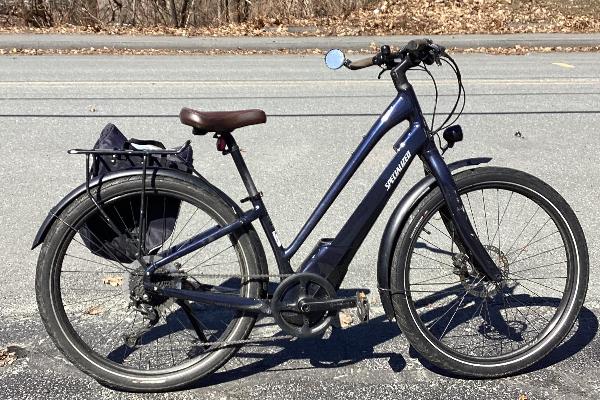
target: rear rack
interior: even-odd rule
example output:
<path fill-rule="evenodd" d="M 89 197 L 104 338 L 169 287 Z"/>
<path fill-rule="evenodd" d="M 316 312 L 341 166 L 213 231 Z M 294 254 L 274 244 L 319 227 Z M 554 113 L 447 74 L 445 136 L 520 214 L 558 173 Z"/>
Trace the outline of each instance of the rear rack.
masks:
<path fill-rule="evenodd" d="M 98 156 L 99 155 L 133 155 L 137 156 L 160 155 L 178 155 L 191 144 L 191 140 L 187 140 L 179 149 L 155 149 L 150 150 L 146 149 L 136 150 L 128 150 L 106 149 L 71 149 L 66 152 L 69 154 L 81 154 Z"/>
<path fill-rule="evenodd" d="M 86 157 L 86 193 L 111 229 L 118 235 L 123 233 L 114 223 L 102 207 L 97 201 L 91 193 L 90 184 L 91 179 L 90 156 L 93 157 L 93 162 L 96 163 L 99 156 L 113 156 L 113 158 L 120 156 L 138 156 L 142 158 L 141 164 L 142 170 L 142 189 L 140 203 L 140 228 L 139 232 L 137 260 L 143 265 L 146 265 L 141 256 L 144 252 L 145 232 L 144 220 L 146 197 L 146 181 L 148 165 L 148 161 L 151 156 L 159 156 L 174 155 L 181 159 L 192 171 L 196 172 L 191 164 L 189 164 L 180 156 L 181 152 L 190 146 L 191 142 L 189 139 L 178 149 L 133 149 L 129 150 L 105 149 L 71 149 L 66 152 L 69 154 L 84 154 Z M 128 237 L 130 232 L 125 232 Z"/>

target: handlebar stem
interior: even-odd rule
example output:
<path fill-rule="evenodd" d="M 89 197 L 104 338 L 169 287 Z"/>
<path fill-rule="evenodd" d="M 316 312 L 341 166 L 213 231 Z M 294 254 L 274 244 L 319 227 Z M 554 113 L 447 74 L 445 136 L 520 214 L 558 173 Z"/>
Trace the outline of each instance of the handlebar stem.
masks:
<path fill-rule="evenodd" d="M 391 76 L 394 84 L 396 88 L 399 92 L 409 89 L 411 86 L 406 76 L 406 73 L 408 70 L 416 65 L 409 57 L 405 57 L 398 65 L 391 70 Z"/>

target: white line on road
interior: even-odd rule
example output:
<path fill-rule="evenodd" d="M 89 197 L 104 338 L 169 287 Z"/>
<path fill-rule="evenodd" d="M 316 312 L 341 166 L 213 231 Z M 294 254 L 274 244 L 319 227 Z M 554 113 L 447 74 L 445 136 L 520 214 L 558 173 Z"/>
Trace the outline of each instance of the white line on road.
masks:
<path fill-rule="evenodd" d="M 386 81 L 370 80 L 296 80 L 292 81 L 288 80 L 274 81 L 259 80 L 247 81 L 160 81 L 156 82 L 148 81 L 6 81 L 0 82 L 0 86 L 61 86 L 84 85 L 94 86 L 117 85 L 148 85 L 152 86 L 167 85 L 182 85 L 189 86 L 193 85 L 214 86 L 292 86 L 303 86 L 308 84 L 317 85 L 331 84 L 338 85 L 375 84 L 386 84 L 390 83 Z M 600 78 L 541 78 L 539 79 L 464 79 L 463 84 L 484 85 L 595 85 L 600 84 Z M 456 80 L 438 80 L 437 85 L 456 85 Z M 411 83 L 418 84 L 429 83 L 429 80 L 416 80 L 412 79 Z"/>
<path fill-rule="evenodd" d="M 575 67 L 575 66 L 570 64 L 558 62 L 553 63 L 551 64 L 554 65 L 565 68 L 570 69 L 576 68 Z"/>

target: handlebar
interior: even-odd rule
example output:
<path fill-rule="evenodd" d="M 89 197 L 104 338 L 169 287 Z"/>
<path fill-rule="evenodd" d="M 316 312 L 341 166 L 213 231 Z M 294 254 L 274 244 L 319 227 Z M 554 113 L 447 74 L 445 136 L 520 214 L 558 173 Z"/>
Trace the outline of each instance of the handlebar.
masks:
<path fill-rule="evenodd" d="M 423 50 L 427 48 L 428 46 L 433 45 L 433 42 L 429 39 L 416 39 L 409 41 L 404 47 L 402 51 L 410 52 L 414 52 Z"/>
<path fill-rule="evenodd" d="M 368 67 L 375 65 L 374 62 L 375 57 L 368 57 L 356 61 L 352 61 L 348 59 L 345 61 L 344 65 L 351 70 L 356 70 Z"/>
<path fill-rule="evenodd" d="M 379 52 L 374 56 L 361 59 L 356 61 L 352 61 L 348 59 L 343 64 L 351 70 L 356 70 L 369 67 L 375 65 L 379 66 L 384 65 L 389 69 L 398 64 L 395 60 L 399 58 L 403 60 L 409 58 L 410 63 L 417 65 L 421 62 L 430 65 L 435 62 L 439 63 L 439 57 L 445 53 L 445 47 L 433 43 L 430 39 L 416 39 L 409 41 L 399 52 L 391 52 L 390 47 L 386 45 L 382 46 Z"/>
<path fill-rule="evenodd" d="M 407 71 L 417 68 L 426 72 L 433 81 L 435 89 L 435 103 L 429 132 L 434 135 L 453 124 L 460 116 L 464 107 L 465 92 L 459 67 L 449 54 L 445 52 L 445 47 L 435 44 L 429 39 L 417 39 L 409 41 L 400 51 L 392 52 L 389 46 L 384 45 L 375 56 L 361 59 L 354 62 L 345 58 L 343 53 L 338 49 L 330 50 L 325 57 L 325 62 L 330 69 L 338 69 L 344 66 L 352 70 L 363 69 L 374 65 L 381 66 L 381 70 L 378 76 L 378 80 L 385 71 L 389 71 L 395 87 L 399 93 L 412 89 L 406 75 Z M 434 126 L 438 96 L 438 91 L 434 76 L 426 66 L 435 63 L 441 67 L 442 61 L 448 64 L 456 75 L 458 87 L 458 94 L 453 107 L 444 120 L 438 127 Z M 462 107 L 455 116 L 461 97 L 463 101 Z M 454 115 L 454 120 L 450 121 Z"/>

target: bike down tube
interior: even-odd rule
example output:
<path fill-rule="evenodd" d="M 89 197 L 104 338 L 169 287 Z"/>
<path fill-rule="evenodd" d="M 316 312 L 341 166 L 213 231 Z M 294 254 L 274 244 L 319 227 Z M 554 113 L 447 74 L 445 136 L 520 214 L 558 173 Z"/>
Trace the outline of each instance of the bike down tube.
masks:
<path fill-rule="evenodd" d="M 397 97 L 393 100 L 381 116 L 378 118 L 345 165 L 300 231 L 288 247 L 284 249 L 284 257 L 289 260 L 295 254 L 349 181 L 366 157 L 383 136 L 392 128 L 407 119 L 411 119 L 411 123 L 418 106 L 416 102 L 416 96 L 411 88 L 398 93 Z"/>
<path fill-rule="evenodd" d="M 334 239 L 319 243 L 301 266 L 301 271 L 315 273 L 327 278 L 337 290 L 347 272 L 349 264 L 402 179 L 415 157 L 420 154 L 429 139 L 425 130 L 421 118 L 416 118 L 420 121 L 415 121 L 404 133 L 396 144 L 397 152 Z"/>

